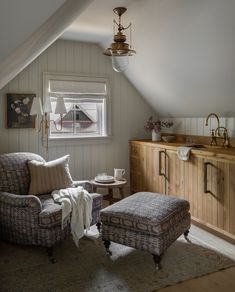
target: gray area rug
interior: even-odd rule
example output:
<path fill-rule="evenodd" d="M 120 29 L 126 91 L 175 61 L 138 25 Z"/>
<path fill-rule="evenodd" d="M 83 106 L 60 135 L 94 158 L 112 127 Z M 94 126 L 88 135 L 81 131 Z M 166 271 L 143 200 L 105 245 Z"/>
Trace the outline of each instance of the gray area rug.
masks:
<path fill-rule="evenodd" d="M 0 241 L 0 292 L 14 291 L 29 292 L 37 291 L 44 292 L 76 291 L 81 292 L 110 292 L 121 291 L 146 292 L 153 291 L 180 282 L 230 267 L 234 265 L 234 261 L 191 236 L 191 243 L 186 242 L 182 236 L 165 252 L 162 261 L 162 270 L 158 271 L 154 269 L 152 257 L 150 254 L 117 244 L 112 243 L 111 248 L 113 255 L 110 257 L 105 254 L 102 241 L 85 238 L 80 241 L 80 248 L 76 247 L 71 238 L 56 248 L 55 254 L 58 261 L 55 265 L 48 262 L 45 249 L 38 247 L 27 247 L 5 243 Z"/>

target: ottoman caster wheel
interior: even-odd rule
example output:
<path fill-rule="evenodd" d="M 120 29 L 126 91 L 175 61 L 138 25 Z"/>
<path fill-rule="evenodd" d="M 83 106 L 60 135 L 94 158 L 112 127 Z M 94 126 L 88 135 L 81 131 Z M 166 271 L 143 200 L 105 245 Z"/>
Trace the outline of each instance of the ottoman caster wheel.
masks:
<path fill-rule="evenodd" d="M 161 260 L 161 256 L 153 254 L 152 254 L 155 266 L 156 271 L 157 270 L 161 270 L 162 266 L 161 268 L 161 262 L 160 264 Z"/>
<path fill-rule="evenodd" d="M 112 243 L 108 240 L 104 240 L 104 244 L 105 248 L 107 254 L 111 256 L 112 254 L 112 253 L 109 248 L 111 244 Z"/>

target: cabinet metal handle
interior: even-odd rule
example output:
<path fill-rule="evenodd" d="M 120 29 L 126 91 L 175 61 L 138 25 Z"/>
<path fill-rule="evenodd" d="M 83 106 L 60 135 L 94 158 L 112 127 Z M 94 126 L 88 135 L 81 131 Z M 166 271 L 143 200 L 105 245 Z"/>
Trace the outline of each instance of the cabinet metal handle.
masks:
<path fill-rule="evenodd" d="M 161 170 L 162 169 L 161 158 L 161 154 L 164 153 L 165 155 L 165 151 L 159 151 L 159 176 L 165 176 L 164 172 L 163 174 Z"/>
<path fill-rule="evenodd" d="M 204 193 L 211 193 L 211 191 L 207 189 L 207 181 L 208 175 L 207 171 L 208 169 L 208 165 L 212 165 L 211 164 L 210 162 L 205 162 L 204 165 Z"/>

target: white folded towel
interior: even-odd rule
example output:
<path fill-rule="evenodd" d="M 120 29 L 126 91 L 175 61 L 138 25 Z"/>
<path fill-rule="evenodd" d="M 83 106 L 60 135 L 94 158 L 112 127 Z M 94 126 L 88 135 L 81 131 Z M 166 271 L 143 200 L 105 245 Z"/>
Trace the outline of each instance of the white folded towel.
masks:
<path fill-rule="evenodd" d="M 189 160 L 190 153 L 191 151 L 191 147 L 178 147 L 177 150 L 177 154 L 179 159 L 182 160 L 186 161 Z"/>

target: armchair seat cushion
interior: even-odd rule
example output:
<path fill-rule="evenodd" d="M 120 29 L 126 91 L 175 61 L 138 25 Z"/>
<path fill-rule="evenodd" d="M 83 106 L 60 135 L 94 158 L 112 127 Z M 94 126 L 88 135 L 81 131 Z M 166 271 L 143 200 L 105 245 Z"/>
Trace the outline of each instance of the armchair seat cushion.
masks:
<path fill-rule="evenodd" d="M 52 198 L 51 194 L 47 194 L 45 195 L 40 195 L 39 198 L 41 202 L 42 206 L 42 210 L 40 214 L 39 215 L 39 225 L 42 227 L 46 228 L 50 228 L 57 225 L 61 225 L 62 217 L 62 206 L 59 204 L 54 202 L 53 198 Z"/>
<path fill-rule="evenodd" d="M 38 196 L 41 202 L 42 206 L 42 210 L 39 215 L 39 225 L 44 228 L 50 228 L 54 226 L 61 225 L 62 221 L 62 206 L 59 204 L 54 202 L 53 198 L 52 198 L 51 194 L 45 194 L 47 195 L 42 195 Z M 93 217 L 92 224 L 96 224 L 99 219 L 95 214 L 100 211 L 101 207 L 102 200 L 102 196 L 98 194 L 95 193 L 91 193 L 93 199 L 92 210 L 92 219 Z"/>

